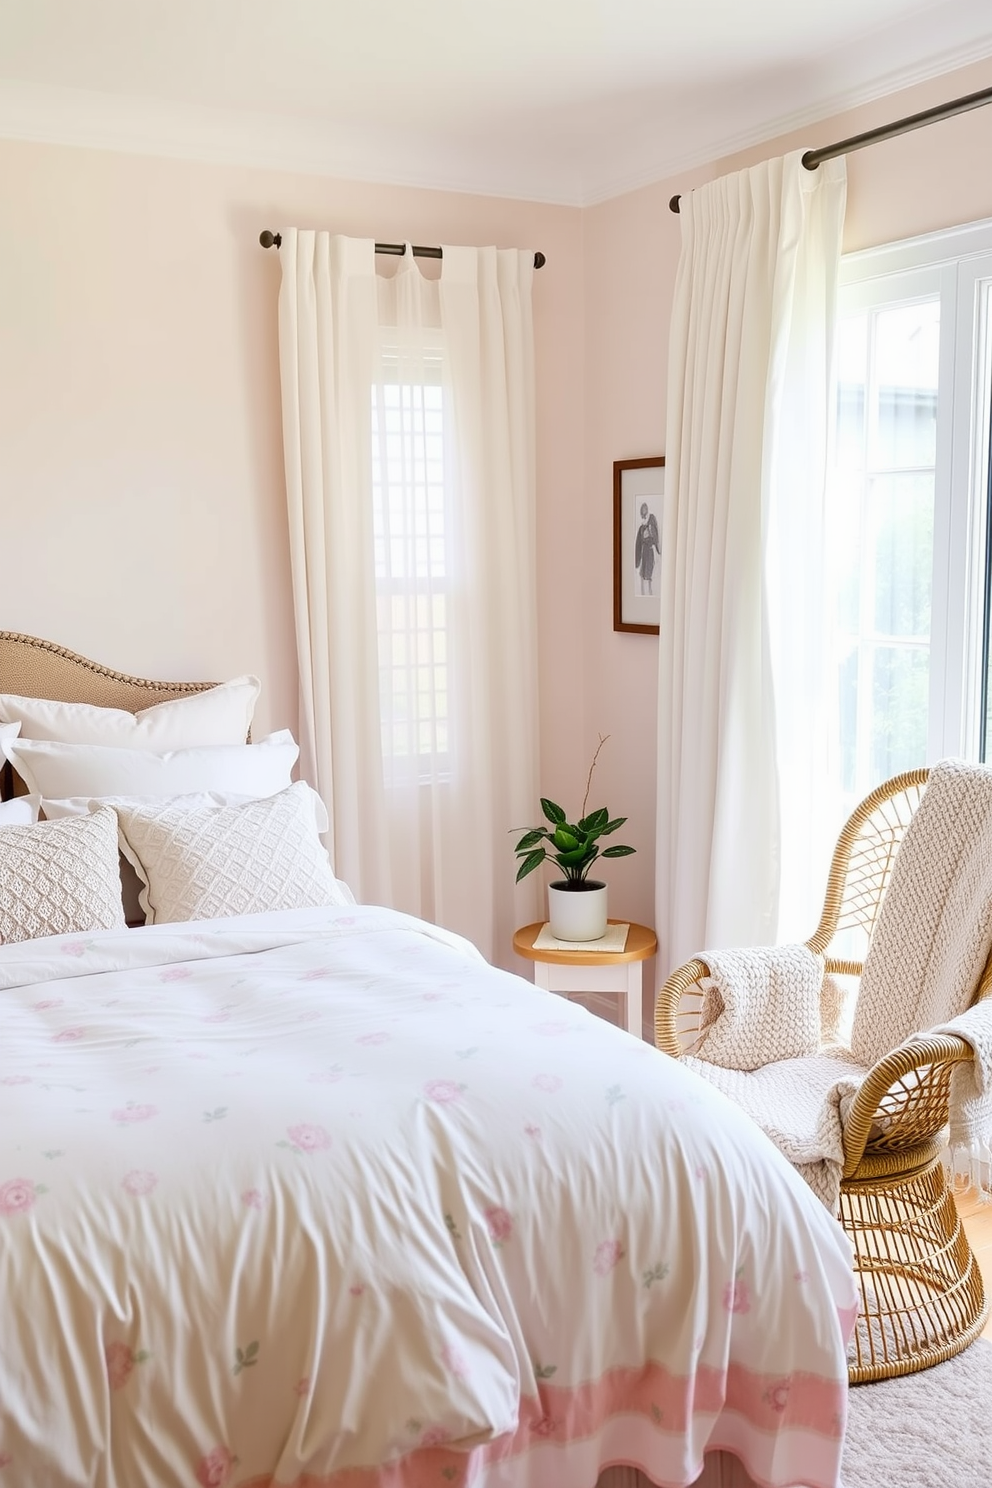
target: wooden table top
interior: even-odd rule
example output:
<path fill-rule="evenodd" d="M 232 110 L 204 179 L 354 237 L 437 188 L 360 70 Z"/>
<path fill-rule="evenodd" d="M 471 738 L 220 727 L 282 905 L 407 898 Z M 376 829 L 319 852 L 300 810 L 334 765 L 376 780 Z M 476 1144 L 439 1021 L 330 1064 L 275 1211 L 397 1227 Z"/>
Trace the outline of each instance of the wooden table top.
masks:
<path fill-rule="evenodd" d="M 624 951 L 604 951 L 595 949 L 596 942 L 590 942 L 588 951 L 535 950 L 533 943 L 546 922 L 537 922 L 518 929 L 513 936 L 514 951 L 526 959 L 556 964 L 573 965 L 598 965 L 646 960 L 657 952 L 657 939 L 654 931 L 643 925 L 618 919 L 609 919 L 610 924 L 630 924 Z"/>

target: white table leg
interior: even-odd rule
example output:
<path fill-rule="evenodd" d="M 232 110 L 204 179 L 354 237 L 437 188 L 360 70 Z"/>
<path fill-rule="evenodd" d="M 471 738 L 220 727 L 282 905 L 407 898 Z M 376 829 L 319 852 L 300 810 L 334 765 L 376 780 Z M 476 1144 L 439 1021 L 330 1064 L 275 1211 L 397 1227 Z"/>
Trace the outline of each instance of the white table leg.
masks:
<path fill-rule="evenodd" d="M 534 961 L 534 981 L 536 986 L 547 991 L 551 991 L 550 964 L 545 962 Z"/>
<path fill-rule="evenodd" d="M 642 980 L 643 962 L 628 962 L 627 968 L 626 1010 L 627 1018 L 627 1031 L 642 1039 Z"/>

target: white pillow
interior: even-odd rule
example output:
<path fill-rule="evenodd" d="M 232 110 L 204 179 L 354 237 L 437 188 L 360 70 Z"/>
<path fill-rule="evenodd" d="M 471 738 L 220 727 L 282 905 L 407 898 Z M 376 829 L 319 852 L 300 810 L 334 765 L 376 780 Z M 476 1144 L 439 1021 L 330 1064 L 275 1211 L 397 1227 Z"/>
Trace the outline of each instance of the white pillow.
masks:
<path fill-rule="evenodd" d="M 119 880 L 118 824 L 115 813 L 109 807 L 82 818 L 0 828 L 0 944 L 60 934 L 81 933 L 104 928 L 125 927 Z"/>
<path fill-rule="evenodd" d="M 72 797 L 60 799 L 50 799 L 24 796 L 17 799 L 21 801 L 40 801 L 40 813 L 47 819 L 59 819 L 73 815 L 85 815 L 106 805 L 127 810 L 161 803 L 162 798 L 157 796 Z M 168 799 L 169 805 L 188 811 L 239 805 L 261 797 L 254 795 L 216 791 L 206 791 L 181 794 Z M 318 833 L 326 833 L 329 828 L 329 818 L 325 804 L 317 792 L 310 788 Z"/>
<path fill-rule="evenodd" d="M 26 795 L 13 798 L 8 801 L 0 802 L 0 826 L 21 825 L 28 825 L 38 822 L 41 799 L 38 795 Z"/>
<path fill-rule="evenodd" d="M 355 903 L 352 892 L 334 875 L 318 834 L 317 795 L 305 782 L 297 782 L 273 796 L 228 807 L 210 807 L 189 812 L 168 802 L 131 808 L 116 807 L 122 848 L 145 885 L 139 897 L 149 924 L 220 918 L 265 911 Z"/>
<path fill-rule="evenodd" d="M 248 674 L 200 692 L 155 704 L 136 713 L 119 709 L 0 693 L 0 723 L 20 723 L 22 739 L 152 750 L 159 752 L 209 745 L 244 745 L 260 690 L 259 679 Z"/>
<path fill-rule="evenodd" d="M 0 747 L 31 792 L 50 800 L 74 797 L 145 796 L 160 798 L 202 791 L 218 791 L 256 797 L 269 795 L 288 786 L 299 751 L 291 732 L 285 729 L 251 745 L 216 745 L 157 753 L 146 749 L 131 749 L 21 739 L 0 733 Z"/>
<path fill-rule="evenodd" d="M 41 809 L 45 818 L 50 820 L 88 814 L 106 805 L 123 809 L 134 809 L 161 803 L 161 797 L 110 796 L 100 798 L 76 797 L 54 800 L 42 798 Z M 145 914 L 140 898 L 142 886 L 133 862 L 122 852 L 120 861 L 121 887 L 126 921 L 130 927 L 145 924 Z M 257 797 L 220 792 L 199 792 L 169 798 L 168 804 L 177 810 L 195 811 L 212 807 L 238 805 Z M 325 833 L 330 825 L 324 801 L 312 790 L 312 801 L 318 832 Z M 21 800 L 37 800 L 22 796 Z"/>
<path fill-rule="evenodd" d="M 41 797 L 41 810 L 46 820 L 57 820 L 72 816 L 84 816 L 105 806 L 140 807 L 162 798 L 157 797 L 135 797 L 115 796 L 95 798 L 85 796 L 51 800 Z M 122 852 L 119 863 L 121 891 L 126 923 L 130 927 L 145 925 L 145 914 L 140 901 L 142 885 L 133 864 Z M 205 806 L 234 804 L 254 798 L 246 795 L 229 795 L 213 792 L 201 792 L 169 798 L 171 803 L 184 809 L 201 809 Z M 25 797 L 20 799 L 39 799 Z"/>

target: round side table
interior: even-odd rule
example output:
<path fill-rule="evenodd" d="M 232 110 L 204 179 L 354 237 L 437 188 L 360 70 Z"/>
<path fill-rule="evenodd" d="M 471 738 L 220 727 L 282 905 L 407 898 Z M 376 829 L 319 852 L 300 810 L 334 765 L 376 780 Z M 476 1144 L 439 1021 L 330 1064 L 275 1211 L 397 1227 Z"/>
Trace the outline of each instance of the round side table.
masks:
<path fill-rule="evenodd" d="M 517 954 L 533 962 L 535 984 L 546 990 L 566 995 L 570 992 L 620 993 L 626 997 L 626 1029 L 638 1038 L 642 1038 L 642 981 L 643 963 L 657 952 L 657 939 L 654 931 L 644 925 L 610 919 L 610 923 L 630 923 L 624 951 L 618 952 L 597 951 L 592 941 L 588 950 L 570 951 L 534 948 L 534 942 L 543 927 L 543 921 L 517 929 L 513 938 L 513 946 Z"/>

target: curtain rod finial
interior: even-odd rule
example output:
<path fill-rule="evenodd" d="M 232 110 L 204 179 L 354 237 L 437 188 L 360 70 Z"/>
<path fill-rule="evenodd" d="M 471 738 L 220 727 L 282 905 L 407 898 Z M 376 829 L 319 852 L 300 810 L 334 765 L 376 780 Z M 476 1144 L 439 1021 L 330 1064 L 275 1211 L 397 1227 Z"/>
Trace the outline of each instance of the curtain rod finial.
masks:
<path fill-rule="evenodd" d="M 282 239 L 280 232 L 274 233 L 269 230 L 264 230 L 260 233 L 259 242 L 262 247 L 266 249 L 273 246 L 280 248 Z"/>
<path fill-rule="evenodd" d="M 680 195 L 678 194 L 672 196 L 669 203 L 669 207 L 672 212 L 677 214 L 680 210 Z"/>

